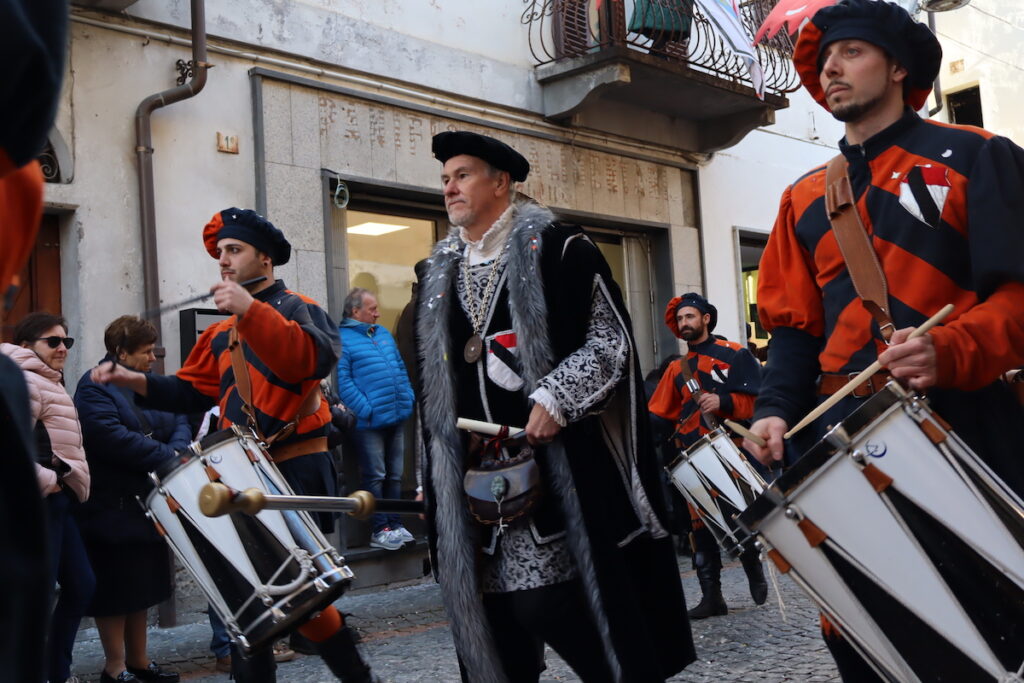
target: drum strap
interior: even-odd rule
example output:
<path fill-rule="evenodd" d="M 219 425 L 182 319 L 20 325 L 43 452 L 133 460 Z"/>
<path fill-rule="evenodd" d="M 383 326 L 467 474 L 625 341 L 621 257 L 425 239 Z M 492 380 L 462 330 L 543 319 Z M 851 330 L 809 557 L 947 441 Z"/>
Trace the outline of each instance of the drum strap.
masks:
<path fill-rule="evenodd" d="M 692 371 L 689 364 L 687 355 L 679 359 L 680 367 L 680 373 L 682 376 L 684 385 L 688 383 L 693 377 L 692 375 Z"/>
<path fill-rule="evenodd" d="M 687 355 L 679 359 L 680 367 L 680 373 L 683 379 L 683 384 L 691 390 L 691 397 L 700 392 L 700 386 L 699 382 L 695 380 L 689 363 L 688 352 Z M 717 428 L 718 424 L 717 418 L 710 414 L 704 414 L 701 419 L 712 429 Z M 680 427 L 682 423 L 682 417 L 679 421 Z M 699 358 L 699 355 L 695 357 Z"/>
<path fill-rule="evenodd" d="M 264 436 L 258 424 L 252 402 L 252 389 L 248 366 L 244 356 L 243 343 L 233 325 L 229 332 L 229 349 L 235 381 L 236 390 L 242 403 L 242 409 L 247 418 L 249 428 L 268 446 L 285 439 L 293 434 L 300 419 L 313 414 L 319 409 L 322 396 L 318 381 L 304 397 L 297 414 L 286 426 L 268 438 Z M 309 452 L 318 452 L 324 448 Z"/>
<path fill-rule="evenodd" d="M 871 240 L 858 214 L 847 170 L 848 165 L 843 155 L 837 155 L 829 161 L 826 172 L 826 208 L 832 229 L 855 288 L 865 307 L 878 324 L 884 340 L 888 343 L 895 329 L 888 302 L 887 283 L 877 255 L 872 246 Z"/>

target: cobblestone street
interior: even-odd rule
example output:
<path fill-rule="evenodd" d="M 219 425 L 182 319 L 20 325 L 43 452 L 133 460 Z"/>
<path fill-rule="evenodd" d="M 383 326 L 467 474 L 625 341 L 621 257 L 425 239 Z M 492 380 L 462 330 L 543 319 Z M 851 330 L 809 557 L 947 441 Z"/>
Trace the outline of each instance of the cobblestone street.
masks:
<path fill-rule="evenodd" d="M 835 667 L 819 635 L 817 612 L 807 597 L 788 579 L 779 577 L 786 619 L 782 615 L 773 590 L 766 605 L 755 607 L 747 592 L 746 578 L 738 563 L 728 563 L 723 573 L 723 592 L 731 610 L 728 616 L 692 622 L 698 660 L 671 681 L 838 681 Z M 431 579 L 421 583 L 388 590 L 344 596 L 338 607 L 353 614 L 349 622 L 363 635 L 364 647 L 376 673 L 384 680 L 399 683 L 460 680 L 453 647 L 438 588 Z M 150 631 L 150 657 L 182 674 L 182 680 L 227 683 L 229 675 L 216 672 L 208 648 L 210 630 L 206 621 Z M 74 670 L 89 682 L 98 681 L 103 656 L 95 629 L 82 630 L 74 652 Z M 334 680 L 317 656 L 299 656 L 294 661 L 278 665 L 278 681 L 308 683 Z M 578 680 L 554 652 L 548 652 L 548 668 L 541 681 L 569 681 Z M 699 601 L 699 588 L 687 557 L 680 564 L 688 606 Z"/>

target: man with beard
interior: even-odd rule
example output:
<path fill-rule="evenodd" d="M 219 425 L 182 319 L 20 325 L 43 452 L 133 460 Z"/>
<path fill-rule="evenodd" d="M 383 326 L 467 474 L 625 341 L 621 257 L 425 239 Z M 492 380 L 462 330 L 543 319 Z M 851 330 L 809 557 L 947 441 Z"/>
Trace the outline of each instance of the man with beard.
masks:
<path fill-rule="evenodd" d="M 650 412 L 677 424 L 673 439 L 679 450 L 685 450 L 718 426 L 722 417 L 744 422 L 752 416 L 754 401 L 760 386 L 760 365 L 748 350 L 741 345 L 712 335 L 717 322 L 717 309 L 698 293 L 691 292 L 671 299 L 665 311 L 665 323 L 676 336 L 687 342 L 688 354 L 666 370 L 648 404 Z M 721 552 L 714 537 L 690 505 L 693 534 L 694 563 L 703 598 L 688 614 L 692 620 L 728 614 L 728 609 L 721 592 Z M 763 604 L 767 597 L 767 585 L 757 549 L 749 548 L 739 555 L 748 580 L 751 595 L 757 605 Z"/>
<path fill-rule="evenodd" d="M 941 62 L 941 47 L 932 32 L 895 4 L 865 0 L 844 0 L 818 11 L 800 33 L 793 60 L 809 94 L 846 125 L 838 162 L 850 181 L 852 200 L 889 289 L 885 300 L 860 301 L 826 213 L 826 166 L 812 170 L 783 192 L 779 213 L 760 264 L 758 300 L 760 322 L 772 335 L 764 383 L 756 403 L 753 432 L 769 441 L 764 449 L 748 441 L 745 446 L 764 463 L 783 458 L 783 434 L 817 404 L 877 359 L 886 370 L 825 412 L 805 434 L 812 439 L 821 436 L 825 426 L 837 424 L 892 377 L 918 391 L 927 391 L 929 402 L 963 440 L 1015 491 L 1024 493 L 1024 460 L 1009 425 L 1021 424 L 1024 414 L 1000 375 L 1024 362 L 1024 151 L 1010 141 L 979 128 L 924 121 L 914 112 L 925 104 Z M 845 680 L 864 680 L 876 677 L 837 632 L 826 624 L 825 636 Z M 914 329 L 949 302 L 955 307 L 944 323 L 919 338 L 907 340 Z"/>
<path fill-rule="evenodd" d="M 335 325 L 314 301 L 287 289 L 284 282 L 274 278 L 274 267 L 289 262 L 292 247 L 280 230 L 253 210 L 230 208 L 216 213 L 202 231 L 206 253 L 218 260 L 222 280 L 211 287 L 215 307 L 233 316 L 206 328 L 176 376 L 146 375 L 116 363 L 102 364 L 92 370 L 92 381 L 128 387 L 138 395 L 141 406 L 172 412 L 201 413 L 219 403 L 222 428 L 248 424 L 269 447 L 272 460 L 298 495 L 336 496 L 336 476 L 326 444 L 331 415 L 329 405 L 319 390 L 320 381 L 332 371 L 340 355 L 340 342 Z M 345 683 L 364 683 L 372 680 L 369 666 L 363 662 L 355 646 L 356 636 L 335 607 L 329 605 L 298 629 L 314 646 L 332 672 Z M 274 655 L 268 646 L 244 659 L 233 644 L 232 675 L 243 683 L 260 683 L 276 681 Z M 327 513 L 313 515 L 325 534 L 333 530 L 333 518 Z M 236 380 L 236 362 L 248 376 L 248 389 Z M 241 358 L 232 358 L 234 345 L 241 345 Z"/>
<path fill-rule="evenodd" d="M 665 529 L 658 464 L 649 443 L 636 353 L 622 296 L 601 253 L 579 226 L 558 222 L 548 209 L 516 196 L 512 183 L 525 180 L 530 166 L 523 156 L 497 139 L 465 131 L 441 133 L 433 138 L 433 155 L 443 163 L 442 182 L 452 233 L 435 247 L 419 291 L 417 326 L 421 411 L 426 454 L 423 481 L 432 557 L 465 681 L 537 681 L 544 668 L 544 643 L 551 645 L 584 681 L 662 681 L 695 659 L 671 538 Z M 484 452 L 492 463 L 508 456 L 536 475 L 511 502 L 535 500 L 514 517 L 498 504 L 495 516 L 477 502 L 485 494 L 463 484 L 487 476 L 483 456 L 472 452 L 455 423 L 461 417 L 525 428 L 527 443 L 494 440 Z M 505 486 L 487 487 L 498 502 Z M 501 470 L 509 480 L 520 481 L 513 469 Z"/>

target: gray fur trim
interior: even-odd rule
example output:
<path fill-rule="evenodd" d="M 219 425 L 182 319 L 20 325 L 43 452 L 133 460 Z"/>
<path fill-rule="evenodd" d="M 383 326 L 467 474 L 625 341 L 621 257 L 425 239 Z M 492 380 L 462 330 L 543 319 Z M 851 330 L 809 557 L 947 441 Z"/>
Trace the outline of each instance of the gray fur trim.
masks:
<path fill-rule="evenodd" d="M 465 245 L 455 231 L 435 246 L 426 280 L 420 283 L 417 337 L 423 392 L 423 422 L 431 433 L 430 472 L 434 485 L 438 574 L 456 648 L 471 682 L 503 683 L 505 678 L 482 605 L 475 560 L 476 542 L 462 490 L 462 448 L 455 425 L 454 377 L 447 354 L 452 352 L 449 325 L 452 286 Z M 509 240 L 506 270 L 512 326 L 523 342 L 517 348 L 524 379 L 523 391 L 528 396 L 555 365 L 549 338 L 546 301 L 539 271 L 543 232 L 556 218 L 547 208 L 531 203 L 518 203 Z M 567 522 L 567 538 L 615 680 L 621 681 L 623 673 L 613 646 L 580 506 L 564 449 L 557 440 L 546 449 L 553 477 L 552 487 L 563 504 Z"/>
<path fill-rule="evenodd" d="M 421 281 L 417 329 L 423 393 L 423 421 L 431 433 L 430 462 L 434 496 L 438 570 L 443 599 L 457 651 L 471 681 L 489 683 L 505 683 L 505 678 L 480 598 L 475 556 L 476 548 L 462 491 L 461 445 L 455 424 L 454 378 L 448 356 L 451 344 L 448 322 L 451 302 L 451 278 L 456 276 L 462 242 L 456 237 L 450 236 L 435 246 L 425 283 Z"/>
<path fill-rule="evenodd" d="M 523 391 L 527 396 L 535 390 L 539 381 L 552 370 L 554 357 L 548 334 L 546 302 L 540 276 L 540 256 L 542 248 L 541 232 L 555 220 L 554 216 L 547 208 L 531 203 L 523 203 L 518 207 L 509 239 L 510 244 L 507 267 L 509 297 L 512 325 L 518 336 L 530 343 L 517 345 L 517 353 L 523 370 L 524 384 Z"/>

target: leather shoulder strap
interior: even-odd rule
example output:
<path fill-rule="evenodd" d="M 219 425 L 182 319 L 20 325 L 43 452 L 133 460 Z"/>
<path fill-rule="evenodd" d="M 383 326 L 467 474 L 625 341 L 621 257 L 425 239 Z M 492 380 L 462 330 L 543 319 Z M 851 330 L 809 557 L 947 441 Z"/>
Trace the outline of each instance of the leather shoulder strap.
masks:
<path fill-rule="evenodd" d="M 241 341 L 236 329 L 233 325 L 229 333 L 229 348 L 234 375 L 236 389 L 243 404 L 243 411 L 248 419 L 248 425 L 261 441 L 269 445 L 292 435 L 297 428 L 298 421 L 302 418 L 316 413 L 320 406 L 322 395 L 319 382 L 314 385 L 303 398 L 296 416 L 283 428 L 268 438 L 263 435 L 258 425 L 252 405 L 251 379 L 248 370 L 248 365 L 245 360 Z"/>
<path fill-rule="evenodd" d="M 236 329 L 233 325 L 229 332 L 229 349 L 234 377 L 236 390 L 242 403 L 242 409 L 248 419 L 248 425 L 261 441 L 266 441 L 259 427 L 252 408 L 252 400 L 251 381 L 248 370 L 248 366 L 244 356 L 243 346 Z"/>
<path fill-rule="evenodd" d="M 826 172 L 826 208 L 832 228 L 855 289 L 863 304 L 878 324 L 884 339 L 887 343 L 895 330 L 888 302 L 887 283 L 877 255 L 873 248 L 868 234 L 857 212 L 852 189 L 847 171 L 848 165 L 843 155 L 838 155 L 829 161 Z"/>
<path fill-rule="evenodd" d="M 689 365 L 688 358 L 688 353 L 679 359 L 680 367 L 680 374 L 682 375 L 684 384 L 688 383 L 692 378 L 692 371 Z"/>

